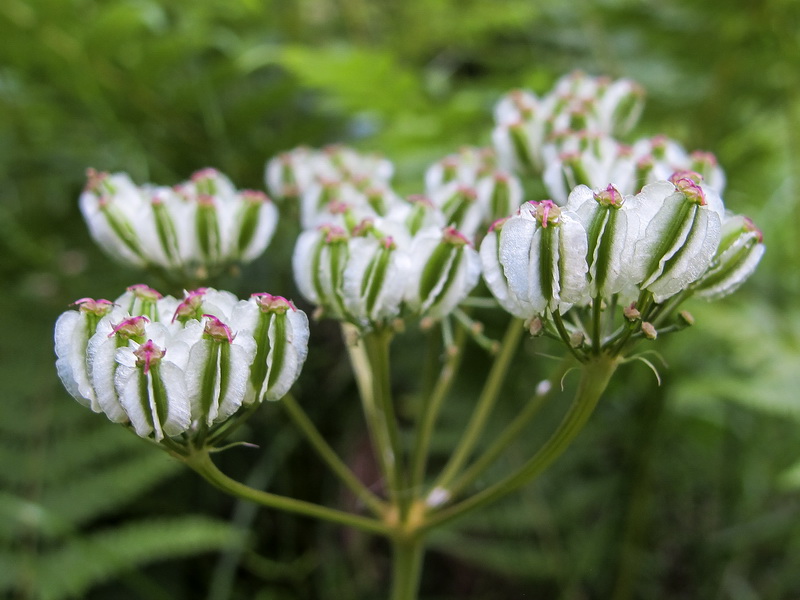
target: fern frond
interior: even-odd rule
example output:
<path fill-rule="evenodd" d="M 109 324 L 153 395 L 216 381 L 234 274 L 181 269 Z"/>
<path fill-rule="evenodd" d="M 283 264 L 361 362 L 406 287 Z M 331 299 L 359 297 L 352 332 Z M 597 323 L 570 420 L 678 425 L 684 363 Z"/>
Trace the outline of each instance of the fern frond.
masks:
<path fill-rule="evenodd" d="M 69 540 L 55 550 L 41 555 L 34 561 L 36 597 L 42 600 L 57 600 L 79 597 L 92 587 L 152 562 L 194 555 L 209 551 L 239 547 L 245 540 L 244 533 L 224 522 L 196 516 L 188 516 L 174 519 L 131 523 Z"/>

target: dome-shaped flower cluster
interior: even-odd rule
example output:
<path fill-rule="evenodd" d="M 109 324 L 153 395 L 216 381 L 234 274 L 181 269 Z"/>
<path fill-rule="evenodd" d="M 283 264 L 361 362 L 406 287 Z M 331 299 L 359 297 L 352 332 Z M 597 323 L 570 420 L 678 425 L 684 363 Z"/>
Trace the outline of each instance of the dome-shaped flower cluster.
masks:
<path fill-rule="evenodd" d="M 560 207 L 550 200 L 526 203 L 514 216 L 497 222 L 480 249 L 484 279 L 498 302 L 510 313 L 529 321 L 559 317 L 573 307 L 625 305 L 627 320 L 643 322 L 646 331 L 651 327 L 646 318 L 655 316 L 669 299 L 694 294 L 702 297 L 717 298 L 733 291 L 754 271 L 764 251 L 761 235 L 748 218 L 726 215 L 720 196 L 695 173 L 681 172 L 670 179 L 645 186 L 639 194 L 625 196 L 612 185 L 598 191 L 581 185 L 572 191 L 565 206 Z M 588 332 L 576 327 L 583 341 L 600 332 L 599 326 Z M 597 349 L 608 340 L 597 340 Z"/>
<path fill-rule="evenodd" d="M 386 324 L 401 316 L 408 315 L 438 319 L 452 311 L 469 293 L 478 282 L 480 270 L 479 261 L 472 239 L 483 221 L 487 221 L 492 199 L 506 212 L 522 191 L 507 179 L 491 172 L 486 179 L 485 203 L 477 201 L 477 193 L 465 184 L 442 178 L 440 186 L 429 185 L 430 195 L 404 198 L 392 190 L 390 179 L 393 169 L 391 162 L 372 156 L 363 156 L 348 148 L 336 147 L 318 151 L 300 149 L 286 153 L 272 160 L 267 167 L 267 181 L 272 193 L 286 195 L 286 182 L 293 182 L 289 190 L 299 198 L 303 230 L 298 239 L 292 260 L 295 279 L 302 294 L 327 316 L 350 322 L 365 329 Z M 481 167 L 477 166 L 471 182 L 476 184 Z"/>
<path fill-rule="evenodd" d="M 643 90 L 635 83 L 627 79 L 613 80 L 577 72 L 561 78 L 550 92 L 540 98 L 528 91 L 515 90 L 503 97 L 495 107 L 495 127 L 493 137 L 499 163 L 503 168 L 541 176 L 549 195 L 558 205 L 563 205 L 572 189 L 579 185 L 597 188 L 612 184 L 625 195 L 638 193 L 644 185 L 669 178 L 674 172 L 684 170 L 701 173 L 707 186 L 722 194 L 726 182 L 713 154 L 705 152 L 687 152 L 680 144 L 663 136 L 641 139 L 630 144 L 621 143 L 617 137 L 626 134 L 636 123 L 643 107 Z"/>
<path fill-rule="evenodd" d="M 118 423 L 129 424 L 138 435 L 159 441 L 178 436 L 205 435 L 245 406 L 281 398 L 298 377 L 307 353 L 308 325 L 306 316 L 288 300 L 267 294 L 255 294 L 245 302 L 228 293 L 205 287 L 187 293 L 182 300 L 161 294 L 145 285 L 135 285 L 113 302 L 83 298 L 74 303 L 77 309 L 63 313 L 56 322 L 55 341 L 58 373 L 66 389 L 82 404 Z"/>
<path fill-rule="evenodd" d="M 277 210 L 264 193 L 250 190 L 237 191 L 229 179 L 214 169 L 205 169 L 195 173 L 189 181 L 170 187 L 148 185 L 137 187 L 125 173 L 109 174 L 89 170 L 87 185 L 80 198 L 80 207 L 93 238 L 112 258 L 137 267 L 152 267 L 163 271 L 178 281 L 198 281 L 213 276 L 232 264 L 250 262 L 264 252 L 274 232 L 278 217 Z"/>

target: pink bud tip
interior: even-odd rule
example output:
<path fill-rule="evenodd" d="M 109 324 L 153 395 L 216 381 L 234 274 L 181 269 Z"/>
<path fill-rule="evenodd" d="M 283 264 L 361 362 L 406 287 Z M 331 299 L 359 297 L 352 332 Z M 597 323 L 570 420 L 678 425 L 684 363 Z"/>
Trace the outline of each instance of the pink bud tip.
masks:
<path fill-rule="evenodd" d="M 443 242 L 456 246 L 464 246 L 466 245 L 471 246 L 471 244 L 467 237 L 457 230 L 455 227 L 450 226 L 443 229 Z"/>
<path fill-rule="evenodd" d="M 614 208 L 620 208 L 624 202 L 624 198 L 617 188 L 610 184 L 609 184 L 606 189 L 599 192 L 595 192 L 593 195 L 595 200 L 600 204 L 604 206 L 610 206 Z"/>
<path fill-rule="evenodd" d="M 293 311 L 297 310 L 294 304 L 289 300 L 283 297 L 272 295 L 268 293 L 255 293 L 250 296 L 254 298 L 257 304 L 264 313 L 275 313 L 284 314 L 289 308 Z"/>
<path fill-rule="evenodd" d="M 135 284 L 128 287 L 127 291 L 133 293 L 136 298 L 147 301 L 155 301 L 160 299 L 163 297 L 161 293 L 154 289 L 144 284 Z"/>
<path fill-rule="evenodd" d="M 206 168 L 199 170 L 192 174 L 191 179 L 193 182 L 197 182 L 215 178 L 219 176 L 219 172 L 213 168 Z"/>
<path fill-rule="evenodd" d="M 72 303 L 72 306 L 77 306 L 82 313 L 91 313 L 100 316 L 107 314 L 114 305 L 111 301 L 103 299 L 82 298 Z"/>
<path fill-rule="evenodd" d="M 195 290 L 185 292 L 185 298 L 177 307 L 173 315 L 172 322 L 178 319 L 186 319 L 194 317 L 202 303 L 202 298 L 207 292 L 209 288 L 205 287 L 202 287 Z"/>
<path fill-rule="evenodd" d="M 756 236 L 759 243 L 763 243 L 763 233 L 755 224 L 749 217 L 744 217 L 745 224 L 744 225 L 746 231 L 755 233 Z"/>
<path fill-rule="evenodd" d="M 688 200 L 701 206 L 706 205 L 705 194 L 702 188 L 690 177 L 680 177 L 671 182 L 675 185 L 677 190 L 681 192 Z"/>
<path fill-rule="evenodd" d="M 264 193 L 260 191 L 256 190 L 243 190 L 240 194 L 241 199 L 247 202 L 255 204 L 270 202 L 269 197 Z"/>
<path fill-rule="evenodd" d="M 408 202 L 414 204 L 419 204 L 423 205 L 427 207 L 432 207 L 433 205 L 431 200 L 427 197 L 423 195 L 419 194 L 408 195 L 407 200 Z"/>
<path fill-rule="evenodd" d="M 504 217 L 496 220 L 491 223 L 488 229 L 488 233 L 501 230 L 506 221 L 510 218 L 508 217 Z"/>
<path fill-rule="evenodd" d="M 148 339 L 145 343 L 141 344 L 133 353 L 137 358 L 137 366 L 143 367 L 143 372 L 147 374 L 153 364 L 157 364 L 163 357 L 166 353 L 166 349 L 162 349 L 155 344 L 152 340 Z"/>
<path fill-rule="evenodd" d="M 551 224 L 558 224 L 561 214 L 561 209 L 551 200 L 543 200 L 538 202 L 534 201 L 530 202 L 533 207 L 532 214 L 540 223 L 543 228 L 545 228 Z"/>
<path fill-rule="evenodd" d="M 201 315 L 209 320 L 205 323 L 204 334 L 219 342 L 226 341 L 230 344 L 233 342 L 235 336 L 231 332 L 230 328 L 214 315 L 206 314 Z"/>
<path fill-rule="evenodd" d="M 140 337 L 145 335 L 145 324 L 150 322 L 146 316 L 135 316 L 124 320 L 112 328 L 112 332 L 107 336 L 110 338 L 118 335 L 125 338 Z"/>

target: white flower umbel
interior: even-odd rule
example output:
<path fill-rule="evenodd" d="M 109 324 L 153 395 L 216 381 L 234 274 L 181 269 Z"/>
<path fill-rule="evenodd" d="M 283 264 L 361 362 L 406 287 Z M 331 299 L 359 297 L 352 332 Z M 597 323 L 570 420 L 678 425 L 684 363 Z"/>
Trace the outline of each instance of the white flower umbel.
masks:
<path fill-rule="evenodd" d="M 692 287 L 696 296 L 712 301 L 734 292 L 755 270 L 765 251 L 762 233 L 749 218 L 738 215 L 727 216 L 722 225 L 721 241 L 711 266 Z"/>
<path fill-rule="evenodd" d="M 670 182 L 664 181 L 646 186 L 637 197 L 638 209 L 641 219 L 641 228 L 634 252 L 634 272 L 641 289 L 651 292 L 654 300 L 658 303 L 681 291 L 702 276 L 711 264 L 720 241 L 722 217 L 725 211 L 721 200 L 714 191 L 699 184 L 700 178 L 696 173 L 691 176 L 683 174 Z"/>
<path fill-rule="evenodd" d="M 237 191 L 226 177 L 213 169 L 205 169 L 194 174 L 190 180 L 171 188 L 149 186 L 135 187 L 127 175 L 99 173 L 89 169 L 87 186 L 80 199 L 80 207 L 93 237 L 104 250 L 114 258 L 137 267 L 152 267 L 164 270 L 175 279 L 195 280 L 213 276 L 231 264 L 249 262 L 263 253 L 272 237 L 277 221 L 277 209 L 263 193 L 255 191 Z"/>
<path fill-rule="evenodd" d="M 186 433 L 191 436 L 210 431 L 246 405 L 283 396 L 296 379 L 305 360 L 308 335 L 307 318 L 287 300 L 261 293 L 246 301 L 239 301 L 231 294 L 207 288 L 187 292 L 183 301 L 161 295 L 148 287 L 134 285 L 114 303 L 103 300 L 82 299 L 77 302 L 78 310 L 65 313 L 56 322 L 55 337 L 58 372 L 68 392 L 82 404 L 118 423 L 128 423 L 138 435 L 160 441 Z"/>
<path fill-rule="evenodd" d="M 509 288 L 529 313 L 543 314 L 547 311 L 564 312 L 573 304 L 581 304 L 588 301 L 589 287 L 587 276 L 588 267 L 586 259 L 588 249 L 586 232 L 576 214 L 560 208 L 549 200 L 525 203 L 516 215 L 506 221 L 501 231 L 499 257 Z"/>

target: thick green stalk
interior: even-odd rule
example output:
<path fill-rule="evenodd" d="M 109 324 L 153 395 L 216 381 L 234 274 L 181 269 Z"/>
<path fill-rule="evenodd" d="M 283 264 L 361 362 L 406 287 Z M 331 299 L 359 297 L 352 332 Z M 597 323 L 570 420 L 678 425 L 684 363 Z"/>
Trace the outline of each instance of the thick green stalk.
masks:
<path fill-rule="evenodd" d="M 375 519 L 360 516 L 314 504 L 309 502 L 286 497 L 255 489 L 230 478 L 219 470 L 211 459 L 207 450 L 201 450 L 185 458 L 187 465 L 204 477 L 210 483 L 219 489 L 231 495 L 251 501 L 266 507 L 285 511 L 323 520 L 355 528 L 367 532 L 387 536 L 391 536 L 391 530 L 382 522 Z"/>
<path fill-rule="evenodd" d="M 454 380 L 463 356 L 463 346 L 466 339 L 466 332 L 462 327 L 458 332 L 454 345 L 445 349 L 447 357 L 432 392 L 425 402 L 420 420 L 417 426 L 417 435 L 412 457 L 411 484 L 411 489 L 417 489 L 423 484 L 431 439 L 436 421 L 441 408 Z"/>
<path fill-rule="evenodd" d="M 384 503 L 367 488 L 354 474 L 324 439 L 307 415 L 291 394 L 284 396 L 281 402 L 292 420 L 301 431 L 319 456 L 340 479 L 375 515 L 380 517 L 384 515 L 386 510 Z"/>
<path fill-rule="evenodd" d="M 484 451 L 476 461 L 455 480 L 449 490 L 445 490 L 448 498 L 455 498 L 467 488 L 484 473 L 487 468 L 508 448 L 537 414 L 547 400 L 560 383 L 567 371 L 575 365 L 575 360 L 569 355 L 559 365 L 548 380 L 543 381 L 521 411 L 494 442 Z"/>
<path fill-rule="evenodd" d="M 416 537 L 409 539 L 392 539 L 392 577 L 391 600 L 416 600 L 419 586 L 422 567 L 422 561 L 424 554 L 424 541 L 422 537 Z"/>
<path fill-rule="evenodd" d="M 446 489 L 450 483 L 459 473 L 463 465 L 469 458 L 483 430 L 495 404 L 518 345 L 524 329 L 520 320 L 514 319 L 510 322 L 502 342 L 500 351 L 494 361 L 481 394 L 465 431 L 459 443 L 434 486 L 434 489 Z"/>
<path fill-rule="evenodd" d="M 530 482 L 543 471 L 566 450 L 586 423 L 619 363 L 619 357 L 602 354 L 591 358 L 581 366 L 582 377 L 571 406 L 557 429 L 540 450 L 519 469 L 496 484 L 460 503 L 432 514 L 420 527 L 421 530 L 429 530 L 491 503 L 511 493 Z"/>

